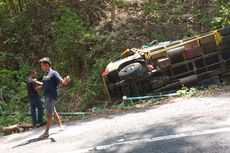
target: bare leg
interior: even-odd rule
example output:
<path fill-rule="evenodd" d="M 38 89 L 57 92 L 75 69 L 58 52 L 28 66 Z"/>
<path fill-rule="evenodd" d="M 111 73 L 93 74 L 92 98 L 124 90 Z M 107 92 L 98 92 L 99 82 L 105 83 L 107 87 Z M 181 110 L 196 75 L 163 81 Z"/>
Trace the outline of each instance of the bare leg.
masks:
<path fill-rule="evenodd" d="M 47 118 L 47 122 L 45 132 L 39 137 L 48 137 L 49 135 L 49 130 L 51 125 L 52 117 L 53 116 L 48 116 Z"/>
<path fill-rule="evenodd" d="M 62 123 L 59 116 L 57 112 L 54 112 L 53 116 L 55 120 L 59 127 L 63 126 L 62 125 Z"/>
<path fill-rule="evenodd" d="M 57 112 L 56 113 L 55 111 L 53 116 L 60 129 L 60 131 L 64 131 L 64 126 L 63 126 L 60 118 Z"/>

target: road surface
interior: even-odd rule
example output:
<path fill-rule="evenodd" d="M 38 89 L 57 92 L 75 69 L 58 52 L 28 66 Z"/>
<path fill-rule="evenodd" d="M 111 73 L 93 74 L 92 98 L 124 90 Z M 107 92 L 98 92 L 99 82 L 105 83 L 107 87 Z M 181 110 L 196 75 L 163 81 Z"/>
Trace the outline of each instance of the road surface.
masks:
<path fill-rule="evenodd" d="M 173 99 L 174 103 L 154 106 L 144 110 L 140 110 L 113 115 L 92 120 L 71 122 L 65 125 L 65 131 L 59 132 L 57 127 L 53 126 L 51 130 L 51 136 L 47 139 L 39 139 L 37 138 L 43 130 L 41 128 L 26 132 L 7 136 L 0 138 L 0 152 L 3 153 L 87 153 L 170 153 L 230 153 L 230 93 L 226 92 L 221 95 L 198 98 L 179 98 Z"/>

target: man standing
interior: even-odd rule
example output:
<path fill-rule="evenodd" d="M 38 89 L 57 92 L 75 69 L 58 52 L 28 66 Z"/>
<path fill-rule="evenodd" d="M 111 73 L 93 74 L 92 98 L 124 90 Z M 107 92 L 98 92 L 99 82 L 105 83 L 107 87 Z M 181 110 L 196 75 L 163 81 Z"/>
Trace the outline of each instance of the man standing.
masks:
<path fill-rule="evenodd" d="M 27 90 L 30 103 L 31 108 L 31 112 L 32 122 L 33 126 L 39 127 L 39 126 L 43 125 L 43 110 L 44 110 L 41 99 L 40 95 L 39 95 L 37 90 L 38 85 L 42 82 L 37 81 L 37 74 L 36 70 L 33 70 L 32 69 L 31 74 L 27 80 Z M 37 120 L 36 111 L 36 107 L 38 111 L 38 118 Z"/>
<path fill-rule="evenodd" d="M 55 104 L 57 101 L 57 96 L 58 96 L 57 92 L 59 84 L 63 85 L 61 86 L 66 86 L 70 81 L 70 77 L 68 76 L 63 79 L 62 78 L 57 71 L 53 70 L 52 71 L 50 59 L 47 57 L 45 57 L 39 60 L 39 61 L 41 68 L 45 73 L 43 77 L 43 83 L 41 87 L 44 89 L 45 100 L 46 104 L 47 118 L 47 123 L 45 131 L 40 137 L 44 138 L 45 137 L 49 137 L 49 131 L 51 124 L 52 118 L 53 116 L 60 129 L 63 130 L 63 126 L 61 122 L 60 118 L 57 112 L 56 111 Z"/>

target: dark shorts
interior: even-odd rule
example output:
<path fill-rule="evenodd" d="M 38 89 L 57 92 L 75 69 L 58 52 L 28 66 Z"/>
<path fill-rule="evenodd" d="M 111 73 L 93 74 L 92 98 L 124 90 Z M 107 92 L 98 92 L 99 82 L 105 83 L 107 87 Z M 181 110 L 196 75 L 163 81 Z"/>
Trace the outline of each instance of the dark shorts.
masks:
<path fill-rule="evenodd" d="M 47 116 L 51 116 L 55 113 L 53 112 L 56 112 L 55 103 L 56 105 L 56 99 L 52 96 L 45 96 L 46 108 L 46 112 Z"/>

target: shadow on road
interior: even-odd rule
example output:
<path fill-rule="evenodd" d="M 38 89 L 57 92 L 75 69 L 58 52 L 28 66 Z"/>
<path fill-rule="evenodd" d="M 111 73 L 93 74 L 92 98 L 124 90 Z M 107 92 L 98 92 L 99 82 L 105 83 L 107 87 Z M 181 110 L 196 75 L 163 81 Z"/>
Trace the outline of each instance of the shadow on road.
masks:
<path fill-rule="evenodd" d="M 206 116 L 195 115 L 193 116 L 181 116 L 177 118 L 173 118 L 171 122 L 169 123 L 148 126 L 144 130 L 135 132 L 128 132 L 125 134 L 114 136 L 107 138 L 98 143 L 98 145 L 93 150 L 89 150 L 88 153 L 147 153 L 151 152 L 158 153 L 180 153 L 189 152 L 193 153 L 212 152 L 222 152 L 227 153 L 230 148 L 228 145 L 226 145 L 224 139 L 228 133 L 212 134 L 188 137 L 186 136 L 179 138 L 169 138 L 173 135 L 178 134 L 177 129 L 182 127 L 184 125 L 195 125 L 199 123 L 201 130 L 207 130 L 207 128 L 214 129 L 222 128 L 214 125 L 220 119 L 216 118 L 212 121 L 206 122 L 202 119 Z M 213 127 L 206 127 L 207 123 L 213 125 Z M 161 138 L 166 136 L 165 140 Z M 151 141 L 152 138 L 157 140 Z M 222 118 L 223 121 L 226 118 Z M 192 132 L 191 130 L 186 132 Z M 146 139 L 148 141 L 142 141 Z M 216 151 L 212 151 L 213 148 Z M 159 138 L 159 140 L 156 139 Z M 219 142 L 219 144 L 216 143 Z"/>
<path fill-rule="evenodd" d="M 47 138 L 35 138 L 27 140 L 27 141 L 12 147 L 13 148 L 15 148 L 23 146 L 28 145 L 32 143 L 34 143 L 46 140 L 50 140 L 50 143 L 53 143 L 57 141 L 53 138 L 49 137 Z M 49 135 L 54 135 L 58 133 L 60 132 L 57 132 L 57 133 L 53 133 Z"/>
<path fill-rule="evenodd" d="M 27 141 L 18 145 L 11 147 L 14 148 L 21 147 L 22 146 L 29 145 L 29 144 L 41 141 L 50 139 L 50 142 L 55 142 L 57 141 L 53 138 L 36 138 L 28 140 Z"/>

